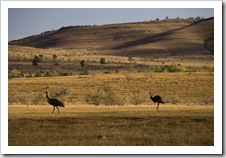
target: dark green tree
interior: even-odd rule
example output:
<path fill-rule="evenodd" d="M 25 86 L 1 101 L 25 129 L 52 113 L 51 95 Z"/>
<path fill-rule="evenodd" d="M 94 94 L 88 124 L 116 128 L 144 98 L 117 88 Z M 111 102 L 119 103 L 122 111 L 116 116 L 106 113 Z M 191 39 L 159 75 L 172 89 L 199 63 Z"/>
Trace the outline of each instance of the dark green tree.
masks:
<path fill-rule="evenodd" d="M 56 60 L 57 59 L 57 55 L 55 54 L 53 54 L 53 60 Z"/>
<path fill-rule="evenodd" d="M 83 68 L 85 64 L 85 60 L 84 60 L 80 61 L 81 68 L 82 66 Z"/>
<path fill-rule="evenodd" d="M 105 58 L 100 58 L 100 64 L 105 64 L 106 62 L 105 63 Z"/>
<path fill-rule="evenodd" d="M 36 55 L 32 61 L 32 65 L 34 66 L 38 66 L 38 63 L 41 62 L 40 58 L 37 56 Z"/>

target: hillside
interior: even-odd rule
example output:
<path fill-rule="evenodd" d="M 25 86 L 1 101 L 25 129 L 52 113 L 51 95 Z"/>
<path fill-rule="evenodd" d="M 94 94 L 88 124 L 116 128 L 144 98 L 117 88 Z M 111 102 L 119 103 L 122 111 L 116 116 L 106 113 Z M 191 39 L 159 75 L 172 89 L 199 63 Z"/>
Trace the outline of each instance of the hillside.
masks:
<path fill-rule="evenodd" d="M 166 54 L 170 55 L 187 54 L 213 54 L 214 19 L 212 17 L 208 19 L 203 19 L 199 21 L 180 19 L 171 19 L 165 20 L 130 23 L 118 24 L 113 24 L 98 26 L 73 26 L 63 27 L 58 30 L 51 31 L 47 31 L 38 35 L 35 35 L 18 40 L 10 41 L 9 45 L 27 46 L 39 48 L 48 48 L 72 50 L 92 50 L 101 54 L 105 53 L 126 56 L 130 55 L 135 56 L 148 56 L 152 54 Z"/>

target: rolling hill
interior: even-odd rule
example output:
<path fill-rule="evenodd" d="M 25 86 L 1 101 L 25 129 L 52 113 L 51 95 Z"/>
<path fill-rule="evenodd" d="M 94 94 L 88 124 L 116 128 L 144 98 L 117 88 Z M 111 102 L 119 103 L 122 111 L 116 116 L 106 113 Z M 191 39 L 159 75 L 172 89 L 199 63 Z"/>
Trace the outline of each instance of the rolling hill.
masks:
<path fill-rule="evenodd" d="M 18 40 L 10 41 L 8 45 L 28 46 L 38 48 L 51 48 L 71 50 L 92 50 L 101 54 L 105 53 L 123 56 L 133 55 L 134 56 L 148 56 L 153 54 L 182 55 L 210 54 L 214 54 L 214 18 L 210 18 L 206 19 L 197 20 L 181 19 L 171 19 L 156 21 L 151 21 L 130 23 L 114 24 L 95 26 L 73 26 L 63 27 L 58 30 L 49 31 L 36 35 L 31 36 Z"/>

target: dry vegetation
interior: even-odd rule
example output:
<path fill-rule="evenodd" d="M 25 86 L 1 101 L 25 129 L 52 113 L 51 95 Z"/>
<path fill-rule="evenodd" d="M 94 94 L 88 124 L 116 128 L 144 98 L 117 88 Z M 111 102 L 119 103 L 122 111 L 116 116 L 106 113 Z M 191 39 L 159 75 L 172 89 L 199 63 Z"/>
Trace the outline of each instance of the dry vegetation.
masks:
<path fill-rule="evenodd" d="M 213 96 L 214 84 L 213 82 L 214 78 L 213 73 L 198 72 L 194 73 L 188 72 L 183 72 L 179 73 L 141 73 L 107 74 L 74 76 L 56 77 L 19 78 L 14 78 L 9 80 L 9 104 L 18 104 L 18 102 L 22 104 L 41 104 L 45 103 L 44 92 L 49 91 L 51 96 L 61 98 L 64 102 L 81 103 L 87 103 L 91 104 L 94 103 L 93 97 L 97 94 L 99 89 L 105 90 L 107 87 L 112 93 L 117 93 L 116 99 L 124 101 L 120 104 L 120 102 L 116 103 L 121 105 L 126 104 L 130 104 L 134 102 L 134 96 L 139 94 L 138 99 L 142 99 L 142 104 L 150 104 L 149 91 L 152 91 L 153 95 L 159 94 L 163 97 L 166 103 L 181 104 L 188 104 L 186 105 L 198 104 L 202 105 L 209 104 L 213 104 Z"/>
<path fill-rule="evenodd" d="M 48 31 L 39 35 L 16 41 L 9 42 L 8 62 L 9 60 L 8 70 L 9 78 L 8 82 L 9 136 L 9 145 L 133 145 L 167 145 L 210 146 L 214 145 L 214 69 L 213 38 L 213 18 L 205 20 L 186 20 L 180 19 L 123 24 L 118 24 L 99 26 L 83 26 L 67 27 L 54 31 Z M 44 91 L 49 91 L 50 98 L 57 98 L 63 101 L 66 107 L 60 109 L 61 113 L 51 114 L 53 107 L 46 102 Z M 166 104 L 160 106 L 159 113 L 156 109 L 156 105 L 150 100 L 149 91 L 154 95 L 160 95 Z M 105 63 L 100 63 L 100 58 L 104 58 Z M 57 37 L 56 42 L 50 42 Z M 34 46 L 40 48 L 27 47 Z"/>
<path fill-rule="evenodd" d="M 52 107 L 48 106 L 28 106 L 16 105 L 14 106 L 9 106 L 9 145 L 24 146 L 47 146 L 70 146 L 68 145 L 77 146 L 97 146 L 102 145 L 125 146 L 123 145 L 132 146 L 204 146 L 214 146 L 214 131 L 213 110 L 213 106 L 187 106 L 165 105 L 160 108 L 162 108 L 158 113 L 154 107 L 145 105 L 139 106 L 128 105 L 128 106 L 94 106 L 82 105 L 78 106 L 72 105 L 68 105 L 64 108 L 61 108 L 61 114 L 56 113 L 51 114 Z"/>

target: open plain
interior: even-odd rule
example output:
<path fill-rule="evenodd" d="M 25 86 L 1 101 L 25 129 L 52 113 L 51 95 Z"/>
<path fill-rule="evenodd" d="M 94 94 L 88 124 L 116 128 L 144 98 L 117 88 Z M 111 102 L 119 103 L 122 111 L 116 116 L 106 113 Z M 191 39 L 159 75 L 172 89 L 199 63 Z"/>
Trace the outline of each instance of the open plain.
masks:
<path fill-rule="evenodd" d="M 120 106 L 104 106 L 82 105 L 68 105 L 64 108 L 60 108 L 61 113 L 51 113 L 53 107 L 47 106 L 10 105 L 9 108 L 9 145 L 12 146 L 100 146 L 98 145 L 107 146 L 214 146 L 214 123 L 213 106 L 205 106 L 165 105 L 161 106 L 159 111 L 156 110 L 156 106 L 152 105 L 144 105 L 136 106 L 132 105 Z"/>
<path fill-rule="evenodd" d="M 104 25 L 100 26 L 73 26 L 63 27 L 57 30 L 47 31 L 40 34 L 9 42 L 8 63 L 8 146 L 15 146 L 214 146 L 214 106 L 222 106 L 214 104 L 214 18 L 198 19 L 175 19 L 155 20 L 140 22 Z M 64 103 L 65 107 L 59 107 L 60 113 L 56 110 L 52 113 L 53 107 L 47 103 L 45 94 L 46 90 L 51 98 L 56 98 Z M 158 111 L 157 105 L 152 102 L 149 92 L 154 96 L 160 95 L 166 104 L 161 104 Z"/>

